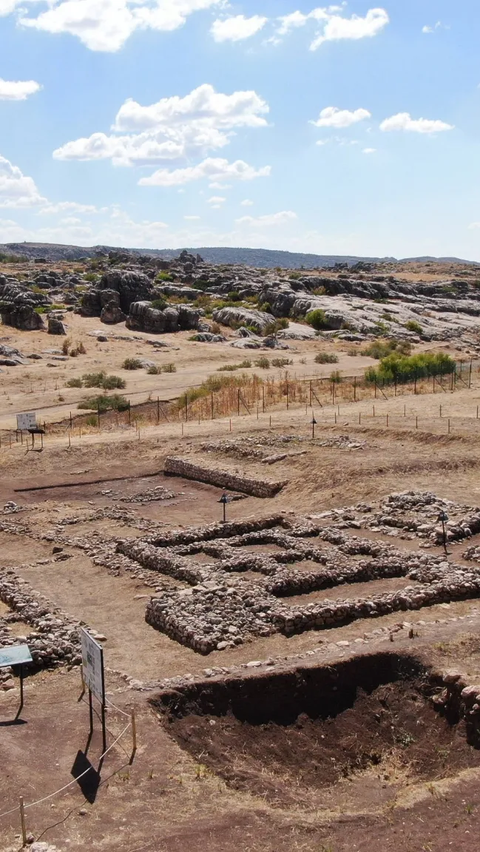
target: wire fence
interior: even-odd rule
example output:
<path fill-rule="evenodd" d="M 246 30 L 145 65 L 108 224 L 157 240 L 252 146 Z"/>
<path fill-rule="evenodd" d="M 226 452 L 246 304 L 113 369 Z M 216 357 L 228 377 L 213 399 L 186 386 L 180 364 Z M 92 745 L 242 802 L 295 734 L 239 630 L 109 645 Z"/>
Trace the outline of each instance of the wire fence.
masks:
<path fill-rule="evenodd" d="M 40 805 L 60 795 L 75 785 L 90 772 L 95 771 L 93 766 L 89 765 L 84 771 L 77 775 L 70 781 L 54 791 L 42 797 L 31 802 L 25 802 L 23 796 L 19 796 L 19 803 L 15 806 L 7 810 L 0 814 L 0 821 L 18 812 L 24 846 L 27 842 L 26 821 L 25 812 L 30 809 Z M 117 706 L 105 696 L 105 702 L 114 710 L 129 720 L 113 741 L 102 753 L 97 760 L 100 766 L 106 756 L 115 748 L 129 730 L 132 729 L 132 750 L 130 758 L 130 764 L 136 752 L 136 722 L 135 711 L 126 712 Z"/>
<path fill-rule="evenodd" d="M 303 406 L 320 409 L 344 403 L 390 400 L 399 397 L 414 397 L 429 394 L 448 395 L 460 390 L 470 389 L 480 373 L 478 364 L 458 362 L 454 373 L 444 375 L 433 375 L 406 382 L 383 383 L 366 381 L 363 376 L 345 376 L 334 370 L 329 377 L 298 378 L 286 371 L 279 377 L 241 374 L 237 376 L 221 377 L 213 376 L 201 385 L 192 387 L 176 399 L 163 400 L 151 393 L 144 402 L 134 404 L 125 397 L 119 408 L 106 410 L 99 405 L 97 410 L 86 413 L 70 412 L 68 417 L 55 423 L 41 424 L 48 434 L 59 435 L 87 434 L 93 431 L 114 431 L 164 423 L 185 423 L 269 412 Z M 27 440 L 26 436 L 15 430 L 0 433 L 0 449 Z"/>

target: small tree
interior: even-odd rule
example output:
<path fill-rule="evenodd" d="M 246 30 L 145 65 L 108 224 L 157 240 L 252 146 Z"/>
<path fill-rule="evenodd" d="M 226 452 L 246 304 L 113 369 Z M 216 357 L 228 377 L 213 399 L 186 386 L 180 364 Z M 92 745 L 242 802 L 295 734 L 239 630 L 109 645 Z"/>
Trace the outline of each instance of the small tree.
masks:
<path fill-rule="evenodd" d="M 321 330 L 327 327 L 328 323 L 326 318 L 325 311 L 321 309 L 316 309 L 307 313 L 306 319 L 307 323 L 313 327 L 317 331 Z"/>

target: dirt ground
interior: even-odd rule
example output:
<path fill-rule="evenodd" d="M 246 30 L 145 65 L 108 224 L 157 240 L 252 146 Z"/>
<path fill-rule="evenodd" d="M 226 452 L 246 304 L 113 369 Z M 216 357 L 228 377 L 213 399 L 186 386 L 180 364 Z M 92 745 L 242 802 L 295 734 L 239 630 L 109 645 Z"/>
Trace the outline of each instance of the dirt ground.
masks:
<path fill-rule="evenodd" d="M 81 699 L 79 669 L 32 672 L 26 679 L 24 709 L 15 723 L 20 689 L 0 690 L 0 850 L 20 849 L 19 795 L 25 798 L 27 827 L 35 839 L 55 845 L 57 851 L 183 852 L 184 848 L 221 852 L 404 852 L 477 852 L 480 805 L 480 751 L 468 744 L 461 721 L 451 724 L 434 710 L 419 679 L 379 683 L 329 718 L 309 716 L 302 707 L 294 720 L 250 722 L 235 716 L 191 712 L 183 717 L 167 716 L 157 706 L 159 680 L 187 675 L 205 677 L 205 670 L 243 665 L 246 679 L 256 673 L 247 663 L 269 662 L 261 669 L 278 675 L 307 667 L 328 669 L 368 654 L 394 652 L 442 671 L 457 669 L 480 685 L 480 601 L 473 599 L 359 621 L 328 630 L 262 637 L 204 657 L 148 626 L 144 607 L 155 589 L 155 578 L 107 570 L 73 542 L 77 536 L 105 542 L 218 521 L 221 517 L 220 488 L 163 475 L 164 458 L 173 454 L 254 477 L 288 481 L 274 499 L 245 497 L 226 506 L 230 520 L 284 513 L 304 515 L 380 499 L 397 490 L 427 490 L 462 504 L 480 507 L 480 379 L 475 373 L 471 389 L 353 403 L 345 401 L 313 411 L 317 422 L 314 440 L 311 431 L 312 409 L 296 407 L 214 421 L 162 423 L 158 426 L 67 436 L 47 433 L 42 453 L 16 442 L 0 446 L 0 559 L 66 613 L 104 636 L 108 707 L 109 744 L 123 731 L 135 706 L 139 746 L 131 764 L 131 730 L 127 730 L 98 768 L 101 743 L 99 719 L 89 745 L 88 705 Z M 0 377 L 0 429 L 12 428 L 16 411 L 37 410 L 48 422 L 69 414 L 86 391 L 64 388 L 67 378 L 103 368 L 127 379 L 127 395 L 142 401 L 151 393 L 167 400 L 209 376 L 220 364 L 242 360 L 237 350 L 188 342 L 186 334 L 161 336 L 168 348 L 155 351 L 144 334 L 136 341 L 123 327 L 114 329 L 130 339 L 99 343 L 87 333 L 101 327 L 98 321 L 67 314 L 72 343 L 84 341 L 88 354 L 48 367 L 48 356 L 26 367 L 5 368 Z M 2 328 L 2 340 L 28 354 L 57 347 L 59 339 Z M 293 369 L 299 375 L 330 374 L 331 366 L 314 364 L 316 343 L 292 343 Z M 177 363 L 177 372 L 154 376 L 120 369 L 125 356 Z M 404 577 L 362 583 L 362 594 L 404 588 Z M 284 600 L 288 604 L 344 596 L 340 587 Z M 127 501 L 158 486 L 174 493 L 165 500 L 144 503 Z M 339 369 L 354 373 L 372 361 L 339 353 Z M 428 280 L 429 269 L 422 265 L 399 272 L 407 280 Z M 407 551 L 418 546 L 406 538 L 370 533 Z M 265 465 L 254 450 L 262 448 L 284 457 Z M 74 779 L 89 758 L 94 766 L 85 785 Z M 62 543 L 62 561 L 56 561 L 51 550 L 68 533 L 73 544 Z M 464 545 L 452 544 L 449 558 L 461 563 Z M 17 620 L 13 635 L 24 636 L 32 628 Z M 4 515 L 1 509 L 10 500 L 22 511 Z M 8 617 L 9 607 L 0 602 L 0 618 Z M 25 532 L 10 530 L 10 524 L 25 524 Z M 129 511 L 116 517 L 110 510 L 119 507 Z M 34 804 L 70 783 L 63 792 Z M 441 548 L 431 547 L 427 553 L 441 555 Z"/>

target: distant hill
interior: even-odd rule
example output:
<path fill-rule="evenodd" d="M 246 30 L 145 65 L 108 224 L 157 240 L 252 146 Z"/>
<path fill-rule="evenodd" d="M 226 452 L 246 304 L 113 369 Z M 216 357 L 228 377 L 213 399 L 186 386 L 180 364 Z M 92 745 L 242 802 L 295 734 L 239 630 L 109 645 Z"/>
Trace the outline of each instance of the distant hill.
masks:
<path fill-rule="evenodd" d="M 199 254 L 208 262 L 214 264 L 240 264 L 254 267 L 273 268 L 278 267 L 290 269 L 330 267 L 338 263 L 353 265 L 358 262 L 376 263 L 374 264 L 399 262 L 395 257 L 364 257 L 345 255 L 320 255 L 263 249 L 258 249 L 227 247 L 202 247 L 185 249 L 194 254 Z M 184 249 L 159 250 L 145 249 L 127 249 L 101 245 L 86 247 L 70 245 L 22 242 L 0 245 L 0 253 L 34 259 L 42 258 L 51 262 L 63 260 L 75 261 L 90 258 L 113 251 L 123 251 L 133 254 L 143 254 L 168 259 L 175 257 Z M 428 262 L 471 263 L 457 258 L 443 258 L 424 257 L 404 259 L 404 262 Z"/>

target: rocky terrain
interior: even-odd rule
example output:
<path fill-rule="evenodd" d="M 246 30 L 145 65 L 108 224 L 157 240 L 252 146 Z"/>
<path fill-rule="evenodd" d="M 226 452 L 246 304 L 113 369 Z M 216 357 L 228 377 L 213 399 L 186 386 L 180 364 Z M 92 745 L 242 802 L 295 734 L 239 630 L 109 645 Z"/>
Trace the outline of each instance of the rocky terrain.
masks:
<path fill-rule="evenodd" d="M 475 345 L 480 307 L 480 278 L 475 266 L 445 266 L 445 278 L 429 264 L 424 265 L 425 277 L 408 275 L 408 264 L 399 272 L 390 272 L 391 264 L 379 265 L 359 261 L 349 268 L 311 272 L 257 269 L 241 265 L 213 265 L 184 250 L 176 259 L 167 260 L 149 255 L 115 252 L 85 262 L 84 266 L 59 270 L 37 265 L 21 269 L 12 264 L 0 276 L 0 311 L 4 325 L 27 331 L 46 328 L 51 334 L 65 334 L 63 322 L 72 310 L 88 317 L 96 317 L 106 325 L 125 324 L 128 329 L 153 334 L 174 333 L 181 330 L 196 331 L 201 342 L 221 341 L 221 326 L 234 328 L 240 348 L 259 348 L 267 335 L 271 337 L 270 345 L 281 346 L 281 341 L 310 338 L 316 334 L 306 319 L 314 310 L 324 312 L 317 333 L 348 342 L 361 341 L 368 338 L 389 337 L 412 342 L 462 340 L 467 345 Z"/>

